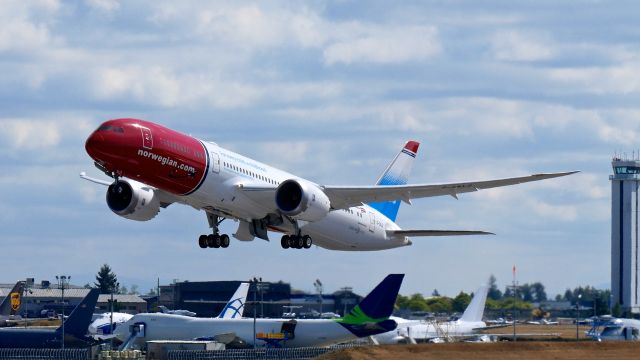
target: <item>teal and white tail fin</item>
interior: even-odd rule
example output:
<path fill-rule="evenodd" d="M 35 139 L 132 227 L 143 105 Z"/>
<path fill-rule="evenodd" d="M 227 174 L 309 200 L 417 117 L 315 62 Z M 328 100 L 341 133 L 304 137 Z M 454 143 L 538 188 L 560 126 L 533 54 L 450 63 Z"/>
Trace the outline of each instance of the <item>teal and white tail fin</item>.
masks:
<path fill-rule="evenodd" d="M 472 299 L 459 321 L 470 322 L 481 322 L 483 317 L 488 290 L 488 286 L 484 285 L 478 288 Z"/>
<path fill-rule="evenodd" d="M 249 283 L 241 283 L 236 291 L 225 306 L 218 316 L 218 318 L 232 319 L 233 318 L 243 318 L 244 306 L 249 287 Z"/>
<path fill-rule="evenodd" d="M 419 147 L 419 143 L 415 141 L 408 141 L 401 150 L 387 167 L 376 183 L 376 185 L 382 186 L 389 185 L 403 185 L 407 184 L 409 176 L 411 172 L 414 159 L 417 153 Z M 400 204 L 400 200 L 371 203 L 369 205 L 384 215 L 391 220 L 395 222 Z"/>

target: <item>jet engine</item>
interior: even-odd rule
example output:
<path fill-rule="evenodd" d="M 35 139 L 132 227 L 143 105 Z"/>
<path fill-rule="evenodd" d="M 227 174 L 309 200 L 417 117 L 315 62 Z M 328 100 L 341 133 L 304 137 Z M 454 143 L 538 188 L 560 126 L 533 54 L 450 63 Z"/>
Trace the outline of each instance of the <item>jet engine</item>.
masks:
<path fill-rule="evenodd" d="M 276 204 L 281 213 L 292 217 L 298 219 L 311 222 L 320 220 L 326 216 L 330 209 L 330 201 L 324 192 L 314 184 L 301 180 L 290 179 L 281 183 L 277 189 L 275 196 Z"/>
<path fill-rule="evenodd" d="M 106 195 L 106 200 L 109 207 L 115 214 L 131 220 L 142 221 L 146 221 L 150 220 L 156 216 L 160 209 L 160 202 L 153 189 L 143 184 L 133 180 L 127 179 L 121 179 L 109 186 Z"/>

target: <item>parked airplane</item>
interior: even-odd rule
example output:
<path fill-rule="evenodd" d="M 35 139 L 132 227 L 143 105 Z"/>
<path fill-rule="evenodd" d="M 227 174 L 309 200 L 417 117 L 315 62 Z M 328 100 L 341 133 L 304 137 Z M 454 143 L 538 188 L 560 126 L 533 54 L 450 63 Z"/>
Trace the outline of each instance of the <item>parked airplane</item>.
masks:
<path fill-rule="evenodd" d="M 636 341 L 640 341 L 640 320 L 624 318 L 617 318 L 605 325 L 603 329 L 597 337 L 597 341 L 606 341 L 619 340 Z"/>
<path fill-rule="evenodd" d="M 487 296 L 488 286 L 481 286 L 477 291 L 461 317 L 457 320 L 439 323 L 412 320 L 408 320 L 400 318 L 392 317 L 398 324 L 397 328 L 393 331 L 375 335 L 371 337 L 374 343 L 381 344 L 411 343 L 431 341 L 435 339 L 444 339 L 474 336 L 478 330 L 489 328 L 482 320 Z"/>
<path fill-rule="evenodd" d="M 260 347 L 267 346 L 298 347 L 309 346 L 324 346 L 389 331 L 396 327 L 396 323 L 388 318 L 393 310 L 396 298 L 404 276 L 400 274 L 390 274 L 379 284 L 349 313 L 345 317 L 338 319 L 275 319 L 261 318 L 257 319 L 245 318 L 226 319 L 214 318 L 195 318 L 158 313 L 136 315 L 123 326 L 118 327 L 115 331 L 116 337 L 124 342 L 122 349 L 139 348 L 148 340 L 179 340 L 212 339 L 225 342 L 237 341 L 247 344 L 255 344 Z"/>
<path fill-rule="evenodd" d="M 90 335 L 100 339 L 108 338 L 113 333 L 111 324 L 113 324 L 113 329 L 114 331 L 117 327 L 131 319 L 134 315 L 126 313 L 116 312 L 108 312 L 104 313 L 90 324 L 88 331 Z M 241 318 L 243 315 L 245 302 L 249 287 L 249 283 L 242 282 L 218 316 L 218 318 L 232 319 L 233 318 Z M 172 313 L 175 315 L 185 315 L 180 313 Z M 188 312 L 194 314 L 185 316 L 195 316 L 195 313 Z"/>
<path fill-rule="evenodd" d="M 0 327 L 4 327 L 9 326 L 11 321 L 18 320 L 21 318 L 18 312 L 20 308 L 21 304 L 21 300 L 24 289 L 25 281 L 18 281 L 9 293 L 3 300 L 0 304 Z"/>
<path fill-rule="evenodd" d="M 84 147 L 99 169 L 115 180 L 111 182 L 92 178 L 83 173 L 79 174 L 82 178 L 108 187 L 106 198 L 109 208 L 118 215 L 131 220 L 148 221 L 155 217 L 159 211 L 173 203 L 181 203 L 205 212 L 213 234 L 199 236 L 199 247 L 229 247 L 229 235 L 219 233 L 219 226 L 224 219 L 238 219 L 239 225 L 233 237 L 242 241 L 250 241 L 257 237 L 268 241 L 268 230 L 284 233 L 280 241 L 283 248 L 310 248 L 313 243 L 326 249 L 359 251 L 387 249 L 411 245 L 410 237 L 421 236 L 478 235 L 491 234 L 482 231 L 420 230 L 402 230 L 395 222 L 401 200 L 408 203 L 415 198 L 449 195 L 457 199 L 457 194 L 569 175 L 576 172 L 550 173 L 494 180 L 424 185 L 406 185 L 419 145 L 417 141 L 408 141 L 386 169 L 374 186 L 336 186 L 320 185 L 227 150 L 214 143 L 202 141 L 151 122 L 134 119 L 117 119 L 104 122 L 87 140 Z"/>
<path fill-rule="evenodd" d="M 65 347 L 81 347 L 91 345 L 92 339 L 86 336 L 87 330 L 98 299 L 99 291 L 94 288 L 71 313 L 61 326 L 56 329 L 12 328 L 4 328 L 0 329 L 0 348 L 56 348 L 61 346 L 62 334 L 63 325 L 64 327 L 65 343 Z"/>
<path fill-rule="evenodd" d="M 169 309 L 165 306 L 160 305 L 159 308 L 161 313 L 176 315 L 186 316 L 191 317 L 195 317 L 197 314 L 194 312 L 188 310 L 180 309 L 173 310 Z"/>

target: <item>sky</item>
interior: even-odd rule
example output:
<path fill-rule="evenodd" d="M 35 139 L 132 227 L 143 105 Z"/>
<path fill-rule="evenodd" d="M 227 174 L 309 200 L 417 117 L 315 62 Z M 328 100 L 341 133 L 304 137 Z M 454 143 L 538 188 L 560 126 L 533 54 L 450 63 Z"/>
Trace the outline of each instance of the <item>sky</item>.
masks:
<path fill-rule="evenodd" d="M 347 285 L 363 295 L 389 273 L 406 273 L 402 294 L 439 292 L 450 296 L 473 291 L 493 273 L 502 289 L 511 282 L 515 264 L 519 283 L 542 281 L 551 296 L 582 284 L 608 288 L 610 280 L 610 159 L 616 152 L 631 155 L 640 148 L 640 44 L 639 3 L 635 1 L 353 1 L 228 1 L 4 0 L 0 14 L 0 283 L 32 277 L 46 281 L 64 273 L 80 285 L 93 281 L 101 265 L 108 262 L 124 286 L 136 285 L 144 292 L 159 282 L 251 279 L 290 282 L 295 289 L 313 291 L 313 281 L 320 279 L 329 293 Z M 414 239 L 414 246 L 378 252 L 337 252 L 315 247 L 306 251 L 282 250 L 278 241 L 233 242 L 228 249 L 199 249 L 196 237 L 209 231 L 205 214 L 181 205 L 170 206 L 149 222 L 128 221 L 112 213 L 105 204 L 105 188 L 79 179 L 80 171 L 102 177 L 83 148 L 87 136 L 105 119 L 133 117 L 154 121 L 320 183 L 330 185 L 372 185 L 407 139 L 422 142 L 410 181 L 417 184 L 489 179 L 545 172 L 580 170 L 579 175 L 452 197 L 418 199 L 400 209 L 397 224 L 408 229 L 459 229 L 491 231 L 497 235 Z M 234 234 L 237 224 L 227 219 L 221 231 Z"/>

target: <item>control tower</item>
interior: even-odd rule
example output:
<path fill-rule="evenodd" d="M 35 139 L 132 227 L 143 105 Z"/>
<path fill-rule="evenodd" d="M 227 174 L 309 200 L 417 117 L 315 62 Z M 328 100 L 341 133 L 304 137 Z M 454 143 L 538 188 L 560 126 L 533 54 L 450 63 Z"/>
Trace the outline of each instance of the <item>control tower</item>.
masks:
<path fill-rule="evenodd" d="M 611 279 L 612 305 L 619 304 L 623 312 L 640 313 L 640 277 L 639 240 L 640 200 L 639 196 L 640 184 L 640 158 L 634 157 L 630 159 L 615 156 L 612 161 L 614 175 L 610 176 L 612 187 L 612 222 L 611 245 Z"/>

